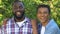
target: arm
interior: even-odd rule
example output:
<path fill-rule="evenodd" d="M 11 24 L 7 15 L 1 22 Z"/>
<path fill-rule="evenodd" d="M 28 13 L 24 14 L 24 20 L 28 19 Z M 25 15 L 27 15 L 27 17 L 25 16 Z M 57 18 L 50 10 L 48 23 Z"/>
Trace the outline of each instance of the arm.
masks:
<path fill-rule="evenodd" d="M 4 19 L 3 22 L 1 29 L 1 34 L 5 34 L 6 33 L 4 27 L 5 26 L 6 26 L 8 19 Z M 4 26 L 3 27 L 3 25 L 4 25 Z"/>
<path fill-rule="evenodd" d="M 36 20 L 31 20 L 33 30 L 33 34 L 38 34 L 37 29 L 37 24 Z"/>

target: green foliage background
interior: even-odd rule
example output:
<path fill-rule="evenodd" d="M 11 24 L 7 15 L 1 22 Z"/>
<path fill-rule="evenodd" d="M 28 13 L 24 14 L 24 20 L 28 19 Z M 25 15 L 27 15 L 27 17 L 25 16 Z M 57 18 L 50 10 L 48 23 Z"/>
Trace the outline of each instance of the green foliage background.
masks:
<path fill-rule="evenodd" d="M 36 17 L 36 9 L 37 5 L 41 4 L 45 4 L 50 5 L 51 9 L 51 17 L 55 20 L 59 27 L 60 27 L 60 0 L 19 0 L 22 1 L 24 4 L 26 13 L 25 11 L 25 14 L 26 16 L 32 19 L 35 19 Z M 0 0 L 0 27 L 2 24 L 2 20 L 6 18 L 10 18 L 12 15 L 13 17 L 12 12 L 12 2 L 13 4 L 14 0 Z"/>

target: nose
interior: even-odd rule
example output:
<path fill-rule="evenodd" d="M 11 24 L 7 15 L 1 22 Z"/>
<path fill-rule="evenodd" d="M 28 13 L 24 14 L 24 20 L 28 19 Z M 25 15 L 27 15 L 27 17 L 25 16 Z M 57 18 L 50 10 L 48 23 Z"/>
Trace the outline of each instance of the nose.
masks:
<path fill-rule="evenodd" d="M 20 9 L 18 8 L 13 11 L 17 12 L 20 12 Z"/>
<path fill-rule="evenodd" d="M 42 12 L 41 16 L 43 17 L 44 15 Z"/>
<path fill-rule="evenodd" d="M 16 11 L 21 11 L 20 7 L 19 9 L 18 7 Z"/>
<path fill-rule="evenodd" d="M 19 8 L 16 10 L 21 10 Z"/>

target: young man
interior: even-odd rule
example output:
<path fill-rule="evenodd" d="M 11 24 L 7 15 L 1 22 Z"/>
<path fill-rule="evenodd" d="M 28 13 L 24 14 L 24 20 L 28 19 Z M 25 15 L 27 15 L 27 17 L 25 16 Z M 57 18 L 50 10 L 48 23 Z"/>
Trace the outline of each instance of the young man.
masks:
<path fill-rule="evenodd" d="M 43 5 L 39 5 L 37 8 L 37 17 L 40 22 L 40 24 L 38 26 L 38 33 L 41 34 L 58 34 L 59 28 L 54 20 L 50 18 L 50 12 L 51 14 L 50 7 L 47 5 L 41 4 Z"/>
<path fill-rule="evenodd" d="M 37 32 L 34 30 L 35 28 L 33 29 L 31 28 L 35 26 L 32 26 L 32 24 L 29 18 L 25 17 L 24 12 L 25 14 L 25 9 L 23 3 L 22 2 L 17 0 L 17 2 L 16 0 L 13 4 L 13 8 L 12 6 L 13 10 L 13 15 L 15 15 L 11 18 L 7 20 L 5 20 L 4 24 L 2 26 L 2 32 L 0 33 L 5 34 L 33 34 L 31 33 L 35 34 L 34 33 L 33 31 Z"/>

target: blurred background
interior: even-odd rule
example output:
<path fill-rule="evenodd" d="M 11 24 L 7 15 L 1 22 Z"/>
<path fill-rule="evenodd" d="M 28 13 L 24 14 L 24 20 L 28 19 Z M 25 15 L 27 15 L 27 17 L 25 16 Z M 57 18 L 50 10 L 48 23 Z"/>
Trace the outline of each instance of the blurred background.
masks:
<path fill-rule="evenodd" d="M 51 18 L 53 18 L 55 20 L 59 27 L 60 29 L 60 0 L 19 0 L 22 1 L 24 4 L 26 13 L 25 11 L 25 14 L 26 16 L 32 19 L 35 19 L 36 17 L 36 7 L 40 4 L 46 4 L 50 6 L 51 8 Z M 13 4 L 14 0 L 0 0 L 0 27 L 2 25 L 2 21 L 6 18 L 11 18 L 12 15 L 13 17 L 12 12 L 12 2 Z"/>

